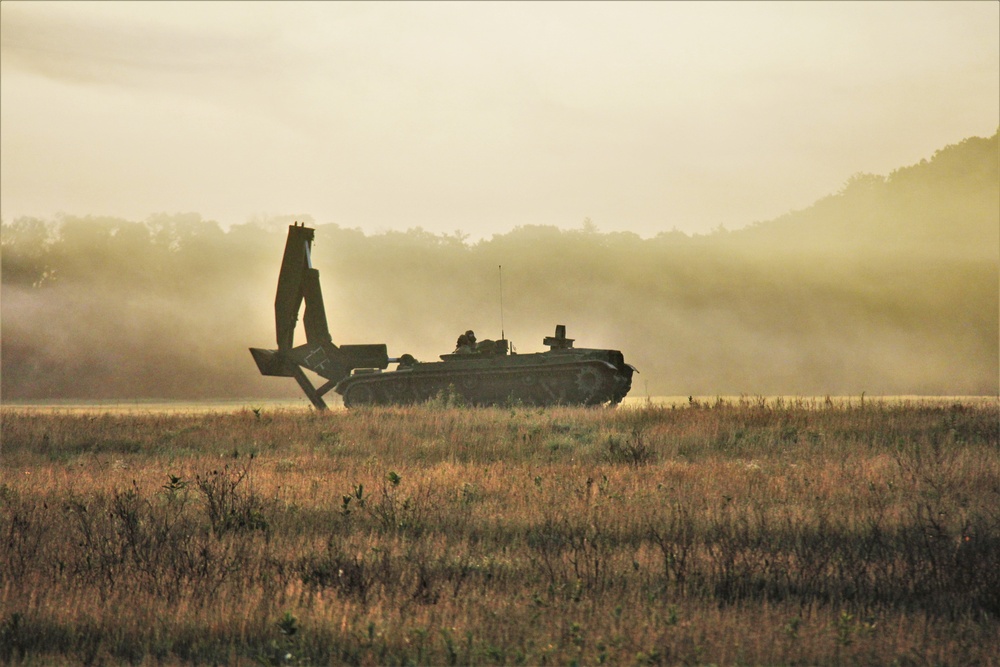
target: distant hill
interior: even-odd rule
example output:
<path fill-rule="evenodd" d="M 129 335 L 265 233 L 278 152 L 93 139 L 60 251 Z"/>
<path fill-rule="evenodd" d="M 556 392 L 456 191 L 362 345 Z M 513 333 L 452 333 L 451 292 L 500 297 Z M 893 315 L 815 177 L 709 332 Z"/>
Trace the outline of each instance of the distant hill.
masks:
<path fill-rule="evenodd" d="M 758 224 L 730 235 L 729 244 L 742 246 L 749 252 L 757 252 L 762 246 L 803 252 L 890 253 L 903 252 L 936 256 L 949 255 L 996 260 L 1000 241 L 1000 135 L 1000 131 L 989 138 L 970 138 L 937 151 L 931 159 L 898 169 L 887 176 L 860 173 L 850 178 L 840 192 L 822 199 L 807 209 L 790 213 L 772 221 Z"/>

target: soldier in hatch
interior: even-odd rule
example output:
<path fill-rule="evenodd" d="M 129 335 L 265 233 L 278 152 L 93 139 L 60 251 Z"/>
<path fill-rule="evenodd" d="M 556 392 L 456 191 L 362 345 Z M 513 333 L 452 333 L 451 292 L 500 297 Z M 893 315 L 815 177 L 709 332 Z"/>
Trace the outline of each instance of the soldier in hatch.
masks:
<path fill-rule="evenodd" d="M 473 353 L 476 349 L 476 336 L 472 330 L 468 330 L 458 338 L 455 352 L 460 354 Z"/>

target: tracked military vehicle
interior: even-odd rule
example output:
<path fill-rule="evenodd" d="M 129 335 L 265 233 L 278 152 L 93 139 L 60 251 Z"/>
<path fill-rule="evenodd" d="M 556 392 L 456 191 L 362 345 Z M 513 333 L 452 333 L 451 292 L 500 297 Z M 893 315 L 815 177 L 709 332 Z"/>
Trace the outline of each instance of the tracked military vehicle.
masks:
<path fill-rule="evenodd" d="M 275 308 L 277 349 L 249 348 L 261 374 L 294 378 L 317 410 L 327 409 L 323 396 L 331 390 L 342 396 L 345 407 L 420 403 L 439 396 L 453 397 L 468 405 L 526 404 L 531 405 L 595 405 L 620 403 L 630 390 L 634 368 L 625 362 L 620 350 L 575 348 L 563 325 L 556 325 L 555 335 L 543 339 L 548 351 L 523 354 L 513 352 L 508 340 L 461 341 L 455 352 L 440 355 L 439 361 L 422 362 L 407 354 L 390 359 L 386 344 L 334 345 L 330 337 L 317 270 L 312 267 L 311 250 L 315 230 L 298 224 L 290 225 L 278 281 Z M 293 340 L 299 310 L 303 303 L 306 343 L 294 347 Z M 316 388 L 302 369 L 308 369 L 327 381 Z"/>

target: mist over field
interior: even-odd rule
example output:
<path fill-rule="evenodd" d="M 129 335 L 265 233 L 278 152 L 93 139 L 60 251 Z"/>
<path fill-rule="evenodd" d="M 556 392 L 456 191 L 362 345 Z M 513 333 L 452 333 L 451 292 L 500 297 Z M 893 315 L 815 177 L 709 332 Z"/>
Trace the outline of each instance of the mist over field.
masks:
<path fill-rule="evenodd" d="M 452 350 L 457 334 L 471 327 L 481 339 L 500 337 L 501 320 L 498 266 L 503 265 L 503 327 L 518 352 L 539 351 L 556 324 L 564 324 L 578 347 L 617 348 L 640 370 L 630 395 L 831 394 L 997 394 L 1000 374 L 1000 185 L 997 134 L 945 147 L 928 160 L 884 175 L 859 174 L 811 207 L 742 229 L 690 236 L 674 230 L 646 238 L 627 232 L 601 232 L 602 220 L 584 220 L 576 231 L 529 224 L 479 241 L 415 229 L 370 234 L 305 216 L 264 219 L 227 229 L 196 214 L 159 214 L 142 221 L 65 215 L 52 219 L 25 217 L 2 221 L 2 288 L 0 381 L 3 399 L 272 398 L 299 396 L 293 380 L 259 377 L 247 347 L 274 347 L 273 298 L 287 224 L 296 219 L 317 228 L 313 262 L 319 269 L 334 343 L 387 343 L 391 357 L 409 353 L 426 362 Z"/>

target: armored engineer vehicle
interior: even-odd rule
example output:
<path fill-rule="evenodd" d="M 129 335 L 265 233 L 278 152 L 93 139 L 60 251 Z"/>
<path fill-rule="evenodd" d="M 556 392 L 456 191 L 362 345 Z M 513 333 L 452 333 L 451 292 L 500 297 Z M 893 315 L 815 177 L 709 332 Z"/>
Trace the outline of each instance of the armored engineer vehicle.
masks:
<path fill-rule="evenodd" d="M 420 362 L 407 353 L 390 359 L 386 344 L 336 345 L 331 342 L 317 270 L 312 267 L 311 253 L 314 230 L 298 224 L 290 225 L 279 276 L 275 304 L 277 350 L 249 348 L 262 375 L 293 377 L 316 408 L 327 409 L 323 397 L 331 389 L 342 395 L 345 406 L 406 404 L 424 401 L 446 393 L 458 396 L 468 405 L 490 405 L 516 403 L 535 405 L 584 405 L 619 404 L 630 390 L 634 368 L 625 362 L 621 351 L 575 348 L 563 325 L 556 325 L 555 335 L 544 339 L 549 351 L 524 354 L 514 353 L 506 339 L 475 341 L 474 337 L 460 337 L 460 346 L 452 353 L 440 355 L 440 361 Z M 295 346 L 292 339 L 303 300 L 306 343 Z M 327 381 L 316 388 L 302 369 L 308 369 Z M 394 362 L 396 370 L 386 370 Z"/>

